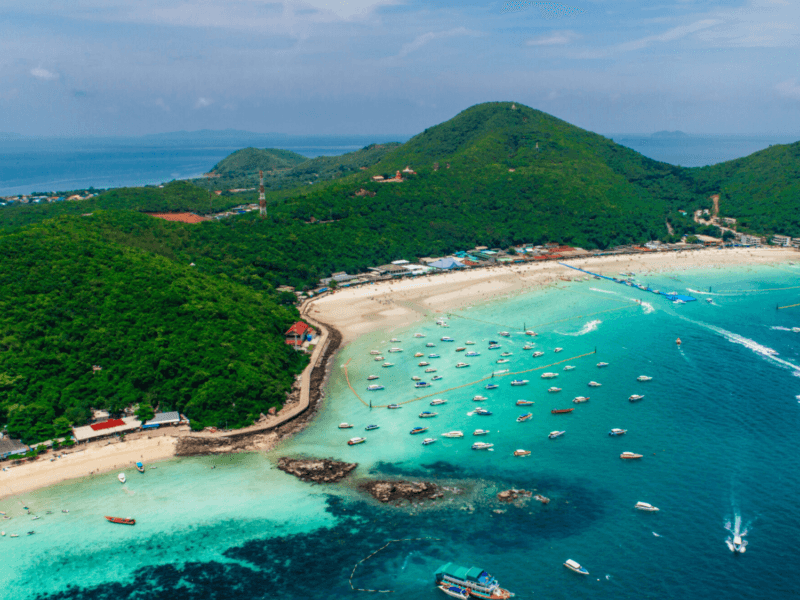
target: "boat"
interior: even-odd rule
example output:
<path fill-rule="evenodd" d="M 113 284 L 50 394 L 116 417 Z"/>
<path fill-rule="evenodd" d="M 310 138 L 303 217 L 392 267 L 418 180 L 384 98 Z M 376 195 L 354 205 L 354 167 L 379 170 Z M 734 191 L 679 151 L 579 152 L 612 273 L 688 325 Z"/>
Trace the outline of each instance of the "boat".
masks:
<path fill-rule="evenodd" d="M 489 443 L 479 442 L 477 442 L 473 444 L 471 448 L 474 450 L 481 450 L 488 449 L 493 447 L 493 444 Z"/>
<path fill-rule="evenodd" d="M 390 343 L 397 343 L 401 341 L 401 340 L 396 338 L 392 338 L 390 341 Z"/>
<path fill-rule="evenodd" d="M 526 413 L 524 414 L 519 416 L 516 420 L 517 423 L 522 422 L 530 420 L 533 417 L 532 413 Z"/>
<path fill-rule="evenodd" d="M 367 378 L 368 381 L 376 380 L 379 379 L 379 376 L 375 375 L 369 375 Z"/>
<path fill-rule="evenodd" d="M 413 337 L 418 338 L 424 338 L 425 336 L 425 334 L 419 333 L 415 333 Z"/>
<path fill-rule="evenodd" d="M 368 391 L 379 391 L 385 389 L 383 385 L 375 384 L 373 385 L 369 385 L 367 388 Z"/>
<path fill-rule="evenodd" d="M 603 362 L 599 362 L 598 364 L 597 362 L 597 367 L 600 368 L 601 368 L 605 367 L 609 365 L 609 363 Z"/>
<path fill-rule="evenodd" d="M 421 433 L 428 430 L 428 428 L 426 427 L 418 426 L 413 428 L 410 432 L 411 435 L 413 435 Z"/>
<path fill-rule="evenodd" d="M 531 355 L 534 357 L 539 357 L 544 355 L 544 352 L 542 351 L 536 351 Z"/>
<path fill-rule="evenodd" d="M 424 411 L 419 414 L 419 418 L 429 418 L 437 416 L 438 413 L 429 411 Z"/>
<path fill-rule="evenodd" d="M 482 408 L 478 408 L 476 409 L 475 409 L 474 413 L 481 416 L 488 416 L 492 415 L 492 412 L 486 409 Z"/>
<path fill-rule="evenodd" d="M 496 389 L 499 388 L 499 384 L 490 384 L 492 383 L 485 385 L 485 389 L 490 390 Z"/>
<path fill-rule="evenodd" d="M 456 350 L 456 352 L 461 352 L 466 350 L 466 347 L 457 347 Z"/>
<path fill-rule="evenodd" d="M 435 399 L 430 402 L 430 405 L 433 406 L 440 405 L 446 403 L 447 401 L 448 400 L 444 399 L 438 398 L 440 399 Z"/>
<path fill-rule="evenodd" d="M 352 438 L 346 443 L 349 445 L 357 445 L 365 442 L 367 438 L 361 437 L 355 437 L 357 438 Z"/>
<path fill-rule="evenodd" d="M 648 503 L 640 501 L 636 503 L 635 508 L 639 510 L 651 512 L 658 512 L 659 510 L 658 508 Z"/>
<path fill-rule="evenodd" d="M 533 405 L 534 401 L 520 399 L 516 401 L 516 405 L 519 406 L 524 406 Z"/>
<path fill-rule="evenodd" d="M 440 341 L 445 342 L 453 342 L 455 341 L 453 338 L 445 336 L 445 337 L 440 338 Z"/>
<path fill-rule="evenodd" d="M 591 397 L 582 396 L 578 396 L 573 399 L 573 403 L 577 403 L 575 404 L 587 402 L 590 398 Z"/>
<path fill-rule="evenodd" d="M 414 354 L 415 359 L 416 358 L 423 357 L 424 355 L 424 353 L 418 352 Z"/>
<path fill-rule="evenodd" d="M 733 552 L 738 553 L 744 553 L 746 550 L 746 543 L 742 539 L 741 535 L 734 535 L 733 539 L 732 544 L 729 544 Z"/>
<path fill-rule="evenodd" d="M 513 355 L 513 353 L 512 352 L 504 351 L 505 352 L 501 353 L 501 357 L 507 357 Z"/>
<path fill-rule="evenodd" d="M 619 436 L 623 435 L 628 432 L 626 431 L 628 430 L 618 428 L 614 428 L 609 431 L 608 435 L 613 437 L 615 436 Z"/>
<path fill-rule="evenodd" d="M 380 351 L 376 350 L 372 350 L 371 352 L 370 350 L 370 355 L 380 355 Z"/>
<path fill-rule="evenodd" d="M 594 381 L 591 381 L 587 384 L 591 387 L 600 387 L 602 384 L 599 383 Z"/>
<path fill-rule="evenodd" d="M 548 388 L 548 392 L 551 393 L 556 393 L 562 391 L 562 388 L 557 387 L 553 386 L 553 387 Z"/>
<path fill-rule="evenodd" d="M 442 434 L 442 437 L 453 438 L 459 438 L 464 437 L 464 436 L 463 432 L 459 431 L 451 431 L 446 433 Z"/>
<path fill-rule="evenodd" d="M 498 332 L 499 335 L 505 337 L 510 337 L 510 332 L 504 331 L 500 332 Z"/>
<path fill-rule="evenodd" d="M 34 535 L 35 533 L 35 531 L 33 530 L 29 531 L 28 530 L 27 535 L 31 536 L 29 535 Z"/>
<path fill-rule="evenodd" d="M 421 381 L 417 382 L 415 382 L 414 387 L 417 388 L 425 388 L 430 387 L 431 384 L 427 382 Z"/>
<path fill-rule="evenodd" d="M 388 350 L 389 353 L 398 353 L 403 352 L 403 349 L 398 347 L 393 347 Z"/>
<path fill-rule="evenodd" d="M 498 364 L 504 364 L 510 362 L 510 360 L 508 359 L 499 359 L 495 362 Z"/>
<path fill-rule="evenodd" d="M 109 522 L 117 524 L 133 525 L 137 524 L 136 523 L 135 519 L 131 518 L 126 518 L 106 516 L 105 517 Z"/>
<path fill-rule="evenodd" d="M 436 353 L 433 353 L 428 355 L 428 358 L 440 358 L 440 355 Z"/>
<path fill-rule="evenodd" d="M 536 336 L 538 335 L 535 331 L 531 330 L 526 330 L 525 334 L 529 336 Z"/>
<path fill-rule="evenodd" d="M 145 471 L 144 467 L 142 462 L 136 462 L 136 465 L 135 465 L 137 469 L 140 473 L 144 473 Z"/>
<path fill-rule="evenodd" d="M 461 362 L 460 362 L 456 364 L 456 368 L 464 368 L 469 367 L 469 364 Z"/>
<path fill-rule="evenodd" d="M 15 538 L 20 537 L 17 535 L 19 534 L 10 534 L 10 536 L 8 537 Z"/>
<path fill-rule="evenodd" d="M 412 376 L 411 379 L 416 382 L 421 381 L 421 377 L 417 376 Z"/>
<path fill-rule="evenodd" d="M 398 409 L 402 408 L 400 405 L 396 404 L 390 404 L 386 407 L 389 409 Z"/>
<path fill-rule="evenodd" d="M 118 476 L 117 475 L 119 481 L 124 484 L 126 481 L 126 477 L 124 473 L 119 473 Z"/>
<path fill-rule="evenodd" d="M 478 395 L 477 395 L 472 398 L 473 401 L 484 401 L 488 399 L 486 396 Z"/>
<path fill-rule="evenodd" d="M 31 520 L 37 520 L 41 518 L 40 516 L 33 516 Z"/>
<path fill-rule="evenodd" d="M 475 342 L 473 341 L 469 341 L 469 340 L 465 342 L 465 345 L 475 345 Z"/>
<path fill-rule="evenodd" d="M 564 367 L 564 370 L 567 371 L 574 370 L 575 368 L 576 367 L 572 365 L 568 365 Z"/>
<path fill-rule="evenodd" d="M 579 574 L 586 575 L 590 573 L 577 562 L 571 559 L 569 559 L 563 564 L 568 568 L 573 571 Z"/>
<path fill-rule="evenodd" d="M 557 373 L 550 372 L 546 372 L 541 375 L 541 378 L 546 379 L 550 379 L 559 377 Z"/>
<path fill-rule="evenodd" d="M 522 349 L 525 350 L 532 350 L 534 346 L 530 344 L 525 344 Z"/>
<path fill-rule="evenodd" d="M 565 431 L 553 431 L 548 434 L 549 439 L 554 439 L 563 436 L 565 433 Z"/>
<path fill-rule="evenodd" d="M 67 509 L 62 509 L 61 513 L 69 513 L 69 510 Z M 151 469 L 153 468 L 152 466 Z"/>
<path fill-rule="evenodd" d="M 643 455 L 634 453 L 633 452 L 625 451 L 627 452 L 623 452 L 620 456 L 621 459 L 637 459 L 642 458 Z"/>
<path fill-rule="evenodd" d="M 530 382 L 528 381 L 530 380 L 513 380 L 511 383 L 512 386 L 521 386 L 525 385 Z"/>
<path fill-rule="evenodd" d="M 418 366 L 421 367 L 429 366 L 430 364 L 430 363 L 426 361 L 422 361 L 418 363 Z"/>
<path fill-rule="evenodd" d="M 494 350 L 502 348 L 501 347 L 501 345 L 497 344 L 492 344 L 488 346 L 489 351 L 490 350 Z"/>
<path fill-rule="evenodd" d="M 426 347 L 435 347 L 435 344 L 431 342 L 427 343 L 426 342 Z"/>
<path fill-rule="evenodd" d="M 641 375 L 637 377 L 637 381 L 643 382 L 650 381 L 653 379 L 652 377 L 643 375 Z"/>
<path fill-rule="evenodd" d="M 442 376 L 438 375 L 434 375 L 431 379 L 433 380 L 431 381 L 437 381 L 442 379 Z"/>
<path fill-rule="evenodd" d="M 486 435 L 491 432 L 488 431 L 490 430 L 477 429 L 473 432 L 473 436 L 479 436 Z"/>
<path fill-rule="evenodd" d="M 554 349 L 554 352 L 557 353 L 562 351 L 564 349 L 560 347 L 558 347 Z"/>
<path fill-rule="evenodd" d="M 465 355 L 467 357 L 475 357 L 480 355 L 480 353 L 476 351 L 468 351 L 470 352 L 466 352 Z"/>
<path fill-rule="evenodd" d="M 463 588 L 459 586 L 443 583 L 437 587 L 446 594 L 451 597 L 463 599 L 467 599 L 469 597 L 470 593 L 467 588 Z"/>
<path fill-rule="evenodd" d="M 371 431 L 379 428 L 379 425 L 375 424 L 370 424 L 365 427 L 365 431 Z"/>
<path fill-rule="evenodd" d="M 685 304 L 685 301 L 681 299 L 677 298 L 673 300 L 673 304 Z"/>
<path fill-rule="evenodd" d="M 531 451 L 522 449 L 518 449 L 513 452 L 514 457 L 523 457 L 531 455 Z"/>
<path fill-rule="evenodd" d="M 374 361 L 378 362 L 379 361 L 385 360 L 385 358 L 381 355 L 374 357 Z"/>
<path fill-rule="evenodd" d="M 382 367 L 386 368 L 394 366 L 394 364 L 389 362 L 385 362 L 382 366 Z"/>
<path fill-rule="evenodd" d="M 679 347 L 681 345 L 681 341 L 680 338 L 678 338 L 676 339 L 676 343 Z"/>
<path fill-rule="evenodd" d="M 425 371 L 425 373 L 433 373 L 437 372 L 437 369 L 435 368 L 426 368 Z"/>
<path fill-rule="evenodd" d="M 630 402 L 634 402 L 642 400 L 644 397 L 644 395 L 634 394 L 635 395 L 631 395 L 628 399 Z"/>
<path fill-rule="evenodd" d="M 449 562 L 439 567 L 435 573 L 436 584 L 440 589 L 454 587 L 468 591 L 468 595 L 452 596 L 456 597 L 485 600 L 508 600 L 513 594 L 499 586 L 498 582 L 486 571 L 477 567 L 468 568 Z M 453 594 L 459 593 L 453 590 Z"/>
<path fill-rule="evenodd" d="M 573 408 L 570 408 L 566 409 L 555 409 L 551 410 L 551 414 L 563 414 L 570 413 L 576 409 Z"/>
<path fill-rule="evenodd" d="M 427 438 L 423 440 L 422 445 L 429 445 L 437 441 L 436 440 L 435 438 Z"/>

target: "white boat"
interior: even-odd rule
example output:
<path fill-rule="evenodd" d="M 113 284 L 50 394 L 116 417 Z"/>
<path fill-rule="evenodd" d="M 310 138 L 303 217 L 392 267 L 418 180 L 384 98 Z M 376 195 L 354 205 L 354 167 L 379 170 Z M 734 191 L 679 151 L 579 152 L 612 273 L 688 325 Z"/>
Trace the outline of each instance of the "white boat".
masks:
<path fill-rule="evenodd" d="M 403 349 L 398 347 L 392 347 L 394 348 L 390 348 L 388 352 L 392 353 L 396 353 L 403 352 Z"/>
<path fill-rule="evenodd" d="M 493 344 L 488 347 L 489 350 L 501 349 L 501 345 L 497 344 Z"/>
<path fill-rule="evenodd" d="M 509 369 L 500 369 L 502 370 L 497 370 L 492 373 L 495 375 L 499 375 L 504 374 L 509 372 Z"/>
<path fill-rule="evenodd" d="M 415 333 L 414 336 L 416 338 L 424 338 L 425 336 L 425 334 L 419 333 Z"/>
<path fill-rule="evenodd" d="M 418 366 L 421 367 L 429 366 L 430 364 L 430 363 L 426 361 L 422 361 L 418 363 Z"/>
<path fill-rule="evenodd" d="M 428 358 L 440 358 L 440 355 L 437 353 L 433 353 L 428 355 Z"/>
<path fill-rule="evenodd" d="M 541 378 L 546 379 L 550 379 L 558 377 L 557 373 L 550 372 L 546 372 L 541 375 Z"/>
<path fill-rule="evenodd" d="M 537 351 L 532 354 L 533 357 L 539 357 L 544 355 L 544 352 L 542 351 Z"/>
<path fill-rule="evenodd" d="M 652 377 L 643 375 L 641 375 L 637 377 L 637 381 L 643 382 L 650 381 L 653 379 Z"/>
<path fill-rule="evenodd" d="M 532 350 L 534 346 L 529 344 L 525 344 L 522 349 L 525 350 Z"/>
<path fill-rule="evenodd" d="M 626 431 L 628 430 L 618 428 L 614 428 L 609 431 L 608 435 L 613 437 L 614 436 L 619 436 L 623 435 L 628 432 Z"/>
<path fill-rule="evenodd" d="M 554 439 L 563 436 L 565 433 L 565 431 L 552 431 L 548 434 L 549 439 Z"/>
<path fill-rule="evenodd" d="M 510 362 L 510 360 L 508 359 L 499 359 L 495 362 L 498 364 L 504 364 Z"/>
<path fill-rule="evenodd" d="M 706 302 L 710 304 L 713 303 L 713 299 L 712 298 L 708 298 L 707 297 Z"/>
<path fill-rule="evenodd" d="M 440 405 L 445 403 L 448 401 L 445 399 L 438 398 L 431 401 L 430 404 L 432 406 Z"/>
<path fill-rule="evenodd" d="M 430 387 L 431 384 L 427 382 L 421 381 L 417 382 L 415 382 L 415 388 L 425 388 Z"/>
<path fill-rule="evenodd" d="M 564 367 L 564 370 L 567 371 L 574 370 L 575 368 L 576 367 L 572 365 L 568 365 Z"/>
<path fill-rule="evenodd" d="M 424 353 L 418 352 L 414 354 L 415 359 L 416 358 L 423 357 L 424 355 Z"/>
<path fill-rule="evenodd" d="M 401 405 L 395 404 L 390 404 L 386 407 L 389 409 L 401 409 L 402 407 Z"/>
<path fill-rule="evenodd" d="M 425 373 L 433 373 L 437 372 L 437 369 L 435 368 L 426 368 L 425 371 Z"/>
<path fill-rule="evenodd" d="M 484 401 L 488 399 L 487 397 L 480 395 L 475 395 L 472 400 L 475 401 Z"/>
<path fill-rule="evenodd" d="M 341 423 L 340 423 L 338 427 L 340 429 L 346 429 L 353 428 L 353 425 L 345 422 Z"/>
<path fill-rule="evenodd" d="M 384 360 L 384 357 L 380 355 L 379 355 L 374 358 L 374 361 L 376 361 L 376 362 Z"/>
<path fill-rule="evenodd" d="M 467 600 L 470 595 L 469 589 L 448 583 L 444 582 L 446 583 L 436 586 L 447 595 L 451 597 L 463 600 Z"/>
<path fill-rule="evenodd" d="M 792 327 L 791 330 L 796 333 L 800 333 L 800 327 Z"/>
<path fill-rule="evenodd" d="M 639 510 L 651 512 L 656 512 L 660 510 L 658 508 L 648 503 L 640 501 L 636 503 L 635 508 Z"/>
<path fill-rule="evenodd" d="M 730 545 L 733 552 L 738 553 L 744 553 L 746 550 L 746 542 L 743 541 L 741 535 L 734 535 L 733 541 Z"/>
<path fill-rule="evenodd" d="M 582 396 L 578 396 L 573 399 L 573 403 L 582 403 L 587 402 L 590 398 L 591 397 Z"/>
<path fill-rule="evenodd" d="M 621 459 L 637 459 L 642 458 L 643 455 L 634 453 L 633 452 L 625 451 L 627 452 L 623 452 L 620 456 Z"/>
<path fill-rule="evenodd" d="M 380 351 L 376 350 L 372 350 L 371 352 L 370 350 L 370 355 L 380 355 Z"/>
<path fill-rule="evenodd" d="M 511 334 L 509 332 L 505 331 L 500 331 L 502 332 L 498 332 L 498 334 L 504 337 L 510 337 Z"/>
<path fill-rule="evenodd" d="M 414 381 L 421 381 L 421 377 L 419 376 L 413 376 L 410 378 Z"/>
<path fill-rule="evenodd" d="M 501 353 L 501 357 L 507 357 L 513 355 L 513 353 L 512 352 L 504 351 L 505 352 Z"/>
<path fill-rule="evenodd" d="M 429 411 L 424 411 L 419 414 L 419 418 L 430 418 L 434 417 L 438 415 L 438 413 Z"/>
<path fill-rule="evenodd" d="M 511 383 L 512 386 L 521 386 L 525 385 L 530 382 L 528 381 L 530 380 L 513 380 Z"/>
<path fill-rule="evenodd" d="M 379 376 L 375 375 L 369 375 L 367 378 L 368 381 L 376 380 L 379 379 Z"/>
<path fill-rule="evenodd" d="M 440 337 L 440 341 L 445 342 L 453 342 L 455 341 L 454 338 L 453 338 L 445 336 L 441 338 Z"/>
<path fill-rule="evenodd" d="M 644 397 L 644 395 L 643 395 L 636 394 L 632 395 L 628 398 L 630 402 L 634 402 L 642 400 Z"/>
<path fill-rule="evenodd" d="M 433 380 L 431 381 L 437 381 L 442 379 L 442 376 L 438 375 L 434 375 L 431 379 Z"/>
<path fill-rule="evenodd" d="M 346 443 L 349 445 L 355 445 L 363 443 L 367 440 L 363 437 L 355 437 L 357 438 L 352 438 Z"/>
<path fill-rule="evenodd" d="M 386 362 L 381 366 L 384 368 L 386 368 L 394 366 L 394 363 Z"/>
<path fill-rule="evenodd" d="M 554 352 L 557 353 L 562 351 L 564 349 L 560 347 L 558 347 L 554 349 Z"/>
<path fill-rule="evenodd" d="M 594 381 L 591 381 L 587 384 L 591 387 L 600 387 L 602 384 L 599 383 Z"/>
<path fill-rule="evenodd" d="M 579 574 L 586 575 L 590 573 L 577 562 L 571 559 L 569 559 L 563 564 L 568 568 L 573 571 Z"/>
<path fill-rule="evenodd" d="M 489 443 L 479 442 L 477 442 L 473 444 L 471 448 L 475 450 L 485 450 L 493 447 L 493 444 Z"/>
<path fill-rule="evenodd" d="M 465 345 L 475 345 L 475 342 L 473 341 L 469 341 L 469 340 L 465 342 Z"/>
<path fill-rule="evenodd" d="M 430 342 L 426 344 L 426 347 L 435 347 L 435 344 Z"/>
<path fill-rule="evenodd" d="M 377 391 L 385 389 L 384 385 L 374 384 L 373 385 L 369 385 L 367 388 L 368 391 Z"/>
<path fill-rule="evenodd" d="M 549 393 L 556 393 L 562 391 L 562 388 L 557 387 L 553 386 L 554 387 L 550 387 L 548 390 Z"/>
<path fill-rule="evenodd" d="M 423 440 L 422 445 L 429 445 L 437 441 L 436 440 L 435 438 L 427 438 Z"/>
<path fill-rule="evenodd" d="M 389 341 L 392 343 L 396 343 L 401 341 L 402 340 L 395 338 L 393 338 Z"/>
<path fill-rule="evenodd" d="M 537 334 L 535 331 L 531 330 L 526 330 L 525 334 L 529 336 L 537 336 Z"/>
<path fill-rule="evenodd" d="M 470 351 L 465 353 L 465 356 L 470 357 L 475 357 L 480 355 L 480 353 L 476 351 Z"/>
<path fill-rule="evenodd" d="M 531 453 L 531 451 L 522 449 L 518 449 L 513 452 L 514 457 L 520 457 L 529 456 Z"/>
<path fill-rule="evenodd" d="M 475 436 L 479 436 L 486 435 L 489 433 L 489 430 L 477 429 L 473 432 L 474 437 Z"/>
<path fill-rule="evenodd" d="M 124 484 L 126 481 L 126 477 L 124 473 L 119 473 L 118 476 L 117 475 L 119 481 Z"/>
<path fill-rule="evenodd" d="M 442 434 L 442 437 L 453 438 L 459 438 L 464 437 L 464 436 L 463 432 L 459 431 L 451 431 L 446 433 Z"/>
<path fill-rule="evenodd" d="M 456 364 L 456 368 L 462 368 L 469 367 L 469 364 L 461 362 L 460 362 Z"/>
<path fill-rule="evenodd" d="M 609 365 L 609 363 L 603 362 L 599 362 L 601 363 L 597 363 L 597 367 L 600 368 L 605 367 Z"/>

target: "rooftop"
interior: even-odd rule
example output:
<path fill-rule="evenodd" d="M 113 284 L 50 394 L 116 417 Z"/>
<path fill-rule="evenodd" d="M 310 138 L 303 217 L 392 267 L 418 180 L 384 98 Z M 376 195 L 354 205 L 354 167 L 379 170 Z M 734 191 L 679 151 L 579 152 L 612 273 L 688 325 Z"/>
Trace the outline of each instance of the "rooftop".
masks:
<path fill-rule="evenodd" d="M 210 219 L 197 215 L 193 213 L 186 212 L 184 213 L 146 213 L 151 216 L 173 222 L 180 222 L 192 224 L 196 224 Z"/>

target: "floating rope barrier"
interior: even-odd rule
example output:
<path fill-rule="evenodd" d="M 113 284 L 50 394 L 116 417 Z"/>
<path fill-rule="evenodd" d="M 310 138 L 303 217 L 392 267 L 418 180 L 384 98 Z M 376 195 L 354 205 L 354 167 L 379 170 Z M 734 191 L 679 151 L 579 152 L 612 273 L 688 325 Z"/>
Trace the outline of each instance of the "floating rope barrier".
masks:
<path fill-rule="evenodd" d="M 455 390 L 475 385 L 492 379 L 518 375 L 549 368 L 567 362 L 577 360 L 597 353 L 595 349 L 594 351 L 561 360 L 550 364 L 514 372 L 500 373 L 489 375 L 475 381 L 425 395 L 401 402 L 395 404 L 400 405 L 404 405 L 426 399 L 436 395 L 445 394 Z M 344 365 L 345 375 L 348 385 L 355 396 L 366 406 L 373 408 L 387 408 L 389 404 L 379 405 L 373 405 L 364 401 L 356 392 L 350 382 L 347 368 L 351 359 Z"/>
<path fill-rule="evenodd" d="M 788 305 L 784 306 L 780 306 L 776 307 L 777 309 L 778 310 L 795 307 L 800 306 L 800 303 L 796 304 Z"/>
<path fill-rule="evenodd" d="M 539 328 L 564 322 L 576 319 L 584 318 L 615 311 L 633 308 L 640 306 L 637 302 L 624 306 L 586 314 L 577 315 L 558 320 L 531 325 L 530 328 Z M 447 317 L 452 317 L 479 322 L 496 326 L 509 329 L 515 329 L 515 326 L 501 324 L 482 320 L 455 314 L 447 313 Z"/>
<path fill-rule="evenodd" d="M 391 540 L 383 546 L 366 557 L 362 559 L 355 564 L 350 576 L 349 581 L 350 586 L 353 591 L 377 593 L 394 593 L 394 590 L 385 590 L 363 589 L 354 587 L 352 581 L 358 566 L 366 561 L 393 543 L 407 541 L 421 541 L 425 540 L 436 541 L 442 541 L 438 538 L 425 537 L 423 538 L 411 538 L 407 539 Z"/>

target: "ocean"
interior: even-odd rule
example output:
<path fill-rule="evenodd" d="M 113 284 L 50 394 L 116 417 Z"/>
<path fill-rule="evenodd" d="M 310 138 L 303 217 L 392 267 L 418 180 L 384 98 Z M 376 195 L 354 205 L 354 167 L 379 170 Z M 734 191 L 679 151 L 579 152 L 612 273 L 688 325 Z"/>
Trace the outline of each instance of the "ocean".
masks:
<path fill-rule="evenodd" d="M 0 139 L 0 196 L 81 189 L 147 185 L 200 176 L 229 154 L 247 146 L 280 148 L 293 151 L 308 157 L 339 155 L 359 149 L 369 144 L 393 141 L 405 142 L 409 136 L 387 135 L 363 136 L 323 136 L 309 137 L 250 134 L 239 132 L 227 135 L 223 132 L 200 132 L 192 134 L 169 134 L 136 138 L 32 139 Z M 777 143 L 790 143 L 797 140 L 780 136 L 719 136 L 697 135 L 682 137 L 662 137 L 632 134 L 616 134 L 607 136 L 653 159 L 683 166 L 702 166 L 742 157 Z"/>
<path fill-rule="evenodd" d="M 323 404 L 311 426 L 268 453 L 174 459 L 140 474 L 129 468 L 125 486 L 109 473 L 0 501 L 0 509 L 13 517 L 0 525 L 20 538 L 0 537 L 2 598 L 95 599 L 107 598 L 330 599 L 355 597 L 352 589 L 393 590 L 393 596 L 416 600 L 445 598 L 433 585 L 433 571 L 447 561 L 484 567 L 519 598 L 589 599 L 786 598 L 796 595 L 800 509 L 793 500 L 800 486 L 800 465 L 796 437 L 800 419 L 800 350 L 792 327 L 800 325 L 797 309 L 776 310 L 776 306 L 795 304 L 800 286 L 800 265 L 783 265 L 638 274 L 638 282 L 695 296 L 698 301 L 676 306 L 662 297 L 600 279 L 566 283 L 432 316 L 410 327 L 365 335 L 337 353 Z M 378 504 L 358 489 L 359 479 L 380 477 L 432 481 L 459 491 L 431 504 L 398 507 Z M 333 485 L 306 484 L 275 469 L 278 456 L 332 457 L 360 464 L 347 481 Z M 427 389 L 414 390 L 412 375 L 427 377 L 413 353 L 438 353 L 442 358 L 426 358 L 443 378 Z M 549 496 L 551 503 L 500 504 L 495 494 L 513 487 Z M 435 394 L 392 411 L 363 404 L 348 387 L 344 369 L 359 396 L 377 406 Z M 383 354 L 396 366 L 382 369 L 368 352 L 402 346 L 404 353 Z M 734 555 L 725 544 L 735 530 L 745 536 L 747 553 Z M 495 376 L 500 388 L 486 391 L 480 380 L 507 366 L 517 376 Z M 135 528 L 107 524 L 104 514 L 136 517 Z M 468 358 L 454 350 L 469 339 L 480 356 Z M 375 373 L 386 390 L 367 393 L 367 375 Z M 570 557 L 591 573 L 580 576 L 561 566 Z M 639 500 L 661 508 L 654 514 L 633 509 Z M 475 439 L 495 444 L 491 451 L 470 450 Z M 443 431 L 464 430 L 464 439 L 442 438 Z M 620 460 L 623 450 L 644 455 L 639 461 Z M 351 448 L 345 441 L 361 434 L 369 441 Z M 535 359 L 523 346 L 530 342 L 545 354 Z M 524 387 L 510 387 L 511 377 L 530 380 Z M 424 435 L 408 435 L 418 424 L 430 427 Z M 608 437 L 610 428 L 627 428 L 625 436 Z M 503 351 L 511 352 L 509 364 L 496 364 Z M 490 417 L 473 414 L 477 405 L 492 411 Z M 516 416 L 532 411 L 533 419 L 517 424 Z M 517 448 L 531 450 L 531 457 L 513 457 Z M 437 411 L 436 418 L 419 419 L 422 410 Z M 473 438 L 475 428 L 489 429 L 487 437 Z M 573 413 L 553 415 L 550 410 L 575 407 Z M 446 398 L 447 404 L 430 407 L 432 397 Z M 585 404 L 571 403 L 578 394 L 591 397 Z M 531 407 L 515 406 L 516 399 L 534 400 Z M 498 340 L 503 348 L 488 351 L 488 341 Z M 547 439 L 554 429 L 567 432 L 559 439 Z M 32 523 L 23 506 L 43 518 Z M 630 394 L 644 394 L 641 402 L 628 402 Z M 438 439 L 430 446 L 420 444 L 427 435 Z M 348 431 L 336 427 L 343 421 L 356 425 Z M 539 377 L 547 371 L 559 373 L 554 380 Z M 437 326 L 437 317 L 446 317 L 449 328 Z M 484 403 L 471 400 L 478 393 L 489 397 Z M 537 338 L 523 335 L 525 328 L 539 332 Z M 471 366 L 456 370 L 459 359 Z M 368 423 L 381 427 L 365 433 Z"/>

